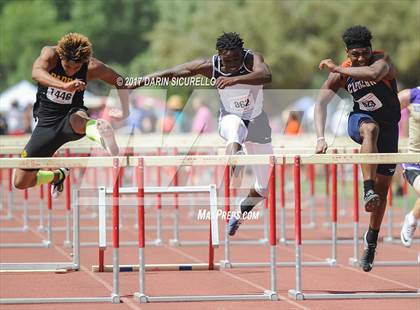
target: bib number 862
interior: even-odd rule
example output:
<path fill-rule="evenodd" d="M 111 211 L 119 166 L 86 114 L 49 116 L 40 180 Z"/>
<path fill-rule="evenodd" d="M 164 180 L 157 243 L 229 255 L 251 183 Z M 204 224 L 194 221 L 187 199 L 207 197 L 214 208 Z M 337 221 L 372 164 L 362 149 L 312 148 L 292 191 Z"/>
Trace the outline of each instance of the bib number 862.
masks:
<path fill-rule="evenodd" d="M 235 101 L 234 102 L 235 108 L 236 108 L 240 109 L 239 108 L 243 109 L 248 106 L 250 102 L 249 99 L 245 99 L 247 100 Z"/>

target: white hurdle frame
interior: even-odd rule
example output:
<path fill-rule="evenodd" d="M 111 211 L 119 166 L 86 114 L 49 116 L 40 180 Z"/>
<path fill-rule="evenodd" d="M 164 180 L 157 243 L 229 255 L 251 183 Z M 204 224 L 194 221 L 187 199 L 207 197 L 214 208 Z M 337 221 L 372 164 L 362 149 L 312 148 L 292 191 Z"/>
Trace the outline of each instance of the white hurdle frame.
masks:
<path fill-rule="evenodd" d="M 347 164 L 370 163 L 405 163 L 416 162 L 418 159 L 418 154 L 408 153 L 403 154 L 395 153 L 381 154 L 340 154 L 324 155 L 323 158 L 316 155 L 309 157 L 294 156 L 293 161 L 294 165 L 295 199 L 295 234 L 296 280 L 294 289 L 290 289 L 288 293 L 290 297 L 296 300 L 304 300 L 315 299 L 319 300 L 338 299 L 375 299 L 398 298 L 420 298 L 420 289 L 412 292 L 395 292 L 391 293 L 387 292 L 375 293 L 360 293 L 356 292 L 346 293 L 304 293 L 302 289 L 302 270 L 301 247 L 302 243 L 301 236 L 301 210 L 300 171 L 301 163 L 323 163 L 327 160 L 333 164 L 345 163 Z M 292 158 L 289 158 L 289 163 Z"/>
<path fill-rule="evenodd" d="M 127 157 L 98 157 L 92 162 L 86 161 L 86 158 L 23 158 L 19 160 L 7 161 L 0 160 L 0 169 L 5 168 L 53 168 L 62 165 L 69 167 L 113 167 L 113 216 L 113 232 L 114 230 L 113 239 L 113 260 L 114 266 L 119 266 L 119 237 L 118 222 L 119 200 L 119 192 L 120 166 L 127 166 Z M 74 189 L 73 192 L 73 245 L 74 249 L 73 262 L 70 264 L 65 263 L 64 267 L 61 263 L 48 263 L 44 264 L 40 263 L 35 263 L 35 265 L 27 264 L 8 264 L 7 268 L 10 273 L 13 268 L 23 271 L 31 271 L 30 268 L 37 268 L 35 271 L 51 269 L 50 271 L 54 272 L 58 268 L 68 267 L 76 271 L 80 269 L 80 213 L 78 195 L 80 190 Z M 119 268 L 115 267 L 113 271 L 113 286 L 111 296 L 105 297 L 63 297 L 41 298 L 0 298 L 0 304 L 40 304 L 63 303 L 92 303 L 103 302 L 120 303 L 119 284 Z"/>
<path fill-rule="evenodd" d="M 146 268 L 144 256 L 145 239 L 144 210 L 144 196 L 145 192 L 144 183 L 144 167 L 157 165 L 161 166 L 188 165 L 212 165 L 214 166 L 221 165 L 220 157 L 208 156 L 195 156 L 200 159 L 206 158 L 208 162 L 205 160 L 194 160 L 194 157 L 171 156 L 173 157 L 165 157 L 164 160 L 151 157 L 138 157 L 130 158 L 130 164 L 137 165 L 138 190 L 137 194 L 139 199 L 138 212 L 139 244 L 139 291 L 135 293 L 135 297 L 140 303 L 155 302 L 169 302 L 206 301 L 261 300 L 278 300 L 276 284 L 276 235 L 275 228 L 271 233 L 270 237 L 271 271 L 271 290 L 266 291 L 262 294 L 246 295 L 196 295 L 174 296 L 148 296 L 146 293 L 146 279 L 145 274 Z M 270 207 L 272 223 L 271 228 L 275 227 L 275 184 L 274 186 L 275 173 L 272 173 L 270 177 L 271 201 Z M 219 244 L 218 233 L 212 229 L 210 236 L 210 247 L 213 238 L 218 237 L 213 242 Z M 213 205 L 213 212 L 211 212 L 211 223 L 217 223 L 217 213 L 215 214 Z M 228 165 L 232 164 L 231 158 L 224 156 L 221 159 L 225 161 Z M 269 162 L 275 167 L 275 159 L 272 155 Z M 267 156 L 263 156 L 259 161 L 263 160 L 267 165 Z M 231 156 L 233 157 L 240 158 L 240 156 Z M 215 158 L 217 163 L 213 163 Z"/>
<path fill-rule="evenodd" d="M 205 193 L 209 194 L 209 200 L 211 220 L 211 226 L 212 244 L 214 248 L 218 247 L 220 242 L 219 241 L 218 225 L 217 192 L 215 183 L 208 186 L 166 186 L 144 187 L 144 195 L 169 194 L 184 194 Z M 105 198 L 113 193 L 112 188 L 100 187 L 98 188 L 99 198 L 98 212 L 99 226 L 99 265 L 92 265 L 92 271 L 97 272 L 107 272 L 112 270 L 113 265 L 104 265 L 103 262 L 104 252 L 107 247 L 107 239 L 106 234 L 107 230 L 106 225 L 106 210 L 107 206 Z M 145 265 L 146 270 L 187 270 L 190 266 L 192 270 L 206 268 L 206 264 L 184 263 L 186 264 L 149 264 Z M 137 187 L 119 187 L 119 193 L 123 195 L 137 195 L 139 190 Z M 120 272 L 131 271 L 136 271 L 139 269 L 139 265 L 120 265 L 119 268 Z"/>

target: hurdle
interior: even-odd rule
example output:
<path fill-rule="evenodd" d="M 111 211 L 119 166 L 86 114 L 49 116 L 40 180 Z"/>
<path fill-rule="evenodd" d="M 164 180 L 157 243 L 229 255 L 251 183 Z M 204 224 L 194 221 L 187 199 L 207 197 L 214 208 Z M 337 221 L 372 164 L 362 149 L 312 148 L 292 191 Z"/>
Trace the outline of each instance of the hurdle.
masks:
<path fill-rule="evenodd" d="M 113 193 L 112 197 L 113 231 L 113 263 L 115 267 L 113 271 L 113 284 L 111 296 L 105 297 L 63 297 L 41 298 L 0 298 L 0 304 L 27 304 L 38 303 L 42 304 L 57 303 L 78 303 L 105 302 L 120 303 L 119 284 L 119 253 L 119 235 L 118 224 L 119 202 L 119 182 L 120 174 L 119 167 L 127 165 L 127 158 L 123 157 L 96 157 L 94 161 L 90 162 L 83 158 L 30 158 L 0 159 L 0 168 L 52 168 L 63 165 L 70 167 L 112 167 L 113 171 Z M 29 271 L 36 270 L 36 272 L 51 270 L 57 271 L 66 270 L 74 270 L 76 271 L 80 269 L 80 213 L 78 195 L 79 190 L 74 188 L 73 193 L 73 242 L 74 251 L 72 262 L 68 263 L 30 263 L 2 265 L 1 269 L 15 272 L 24 270 Z"/>
<path fill-rule="evenodd" d="M 302 262 L 302 266 L 315 267 L 331 267 L 336 266 L 337 262 L 337 206 L 337 190 L 336 186 L 337 174 L 337 169 L 336 165 L 332 164 L 332 179 L 333 188 L 331 198 L 331 203 L 332 207 L 331 211 L 331 220 L 333 224 L 331 227 L 331 240 L 312 240 L 306 244 L 331 244 L 331 258 L 326 258 L 322 261 L 306 261 Z M 270 266 L 270 263 L 264 262 L 233 262 L 229 260 L 229 245 L 225 251 L 225 259 L 221 261 L 222 266 L 226 268 L 243 268 L 266 267 Z M 281 169 L 280 174 L 281 187 L 280 188 L 280 200 L 282 213 L 285 213 L 284 202 L 285 198 L 284 191 L 284 178 L 285 164 L 286 166 L 288 156 L 295 156 L 290 154 L 284 155 L 276 155 L 276 162 L 280 164 Z M 294 267 L 296 263 L 293 261 L 286 261 L 282 262 L 276 262 L 276 267 Z M 281 236 L 284 236 L 286 232 L 285 218 L 285 214 L 281 216 L 282 223 L 281 226 Z M 281 237 L 281 239 L 285 245 L 290 243 L 285 237 Z M 275 172 L 270 172 L 270 177 Z M 337 153 L 334 149 L 332 153 Z M 226 239 L 228 237 L 226 231 Z M 270 195 L 272 191 L 270 188 Z"/>
<path fill-rule="evenodd" d="M 52 204 L 50 186 L 48 184 L 47 204 L 48 208 L 48 219 L 46 233 L 47 231 L 47 237 L 40 242 L 22 243 L 1 243 L 0 248 L 46 248 L 50 246 L 52 242 L 52 225 L 51 220 Z M 28 188 L 23 191 L 24 195 L 23 208 L 23 227 L 10 227 L 2 228 L 1 232 L 27 232 L 31 229 L 29 228 L 28 199 L 29 199 Z M 41 187 L 40 190 L 43 195 L 43 187 Z M 43 199 L 40 203 L 43 208 Z M 38 226 L 38 231 L 40 231 L 40 226 Z M 42 225 L 42 231 L 44 228 Z"/>
<path fill-rule="evenodd" d="M 226 164 L 238 164 L 242 160 L 241 156 L 201 156 L 193 157 L 167 156 L 164 160 L 154 157 L 138 157 L 130 158 L 130 164 L 137 165 L 138 187 L 138 216 L 139 238 L 139 291 L 135 293 L 135 298 L 141 303 L 153 302 L 188 301 L 201 301 L 252 300 L 277 300 L 276 285 L 276 268 L 275 264 L 276 258 L 275 210 L 274 173 L 271 174 L 270 181 L 270 187 L 273 191 L 270 201 L 270 238 L 271 276 L 271 290 L 259 295 L 195 295 L 173 296 L 150 296 L 146 294 L 146 278 L 145 273 L 146 269 L 144 257 L 145 253 L 144 200 L 145 191 L 144 184 L 144 166 L 166 166 L 193 165 L 211 165 L 216 166 Z M 212 212 L 211 219 L 212 228 L 209 235 L 209 246 L 218 243 L 218 231 L 214 231 L 217 221 L 217 213 Z M 267 163 L 267 156 L 257 156 L 253 159 L 261 164 Z M 274 155 L 269 160 L 275 168 Z"/>
<path fill-rule="evenodd" d="M 295 156 L 294 158 L 289 158 L 288 160 L 293 160 L 294 166 L 295 190 L 295 255 L 296 259 L 295 280 L 295 288 L 288 291 L 288 296 L 296 300 L 323 299 L 359 299 L 392 298 L 420 298 L 420 290 L 415 291 L 370 293 L 351 292 L 335 293 L 305 293 L 302 289 L 302 270 L 301 247 L 302 243 L 301 232 L 301 203 L 300 198 L 301 194 L 300 185 L 300 175 L 301 163 L 322 163 L 329 162 L 333 164 L 355 164 L 363 162 L 368 164 L 377 163 L 395 163 L 416 162 L 418 159 L 417 155 L 408 153 L 404 154 L 396 153 L 381 154 L 377 153 L 375 154 L 341 154 L 323 155 L 315 155 L 308 157 Z"/>
<path fill-rule="evenodd" d="M 212 247 L 218 247 L 219 243 L 218 232 L 218 224 L 217 217 L 219 213 L 217 209 L 217 193 L 215 184 L 212 184 L 208 186 L 174 186 L 168 187 L 164 186 L 154 187 L 144 187 L 143 191 L 145 195 L 168 194 L 181 194 L 204 193 L 209 195 L 211 221 L 212 246 L 209 245 L 209 264 L 151 264 L 145 265 L 146 271 L 162 271 L 177 270 L 181 271 L 194 270 L 204 270 L 208 268 L 210 270 L 209 266 L 214 265 L 214 258 L 212 255 Z M 99 250 L 98 255 L 100 264 L 92 266 L 92 272 L 108 272 L 112 271 L 113 265 L 104 265 L 104 253 L 107 247 L 106 234 L 106 196 L 110 195 L 114 192 L 111 188 L 99 187 L 98 191 L 99 195 L 98 204 L 99 212 Z M 137 195 L 139 190 L 137 187 L 120 187 L 118 192 L 122 195 Z M 119 270 L 122 272 L 139 271 L 139 265 L 121 265 Z"/>

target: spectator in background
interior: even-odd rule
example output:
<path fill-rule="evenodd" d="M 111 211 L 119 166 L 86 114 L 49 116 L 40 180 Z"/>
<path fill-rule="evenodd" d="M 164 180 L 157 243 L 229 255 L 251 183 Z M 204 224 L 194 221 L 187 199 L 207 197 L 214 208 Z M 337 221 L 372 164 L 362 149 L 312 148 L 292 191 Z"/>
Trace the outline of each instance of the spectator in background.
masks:
<path fill-rule="evenodd" d="M 34 127 L 35 127 L 35 123 L 33 118 L 32 115 L 33 105 L 34 104 L 30 103 L 29 104 L 28 103 L 23 111 L 23 122 L 24 132 L 27 133 L 31 133 Z"/>
<path fill-rule="evenodd" d="M 17 101 L 14 101 L 11 106 L 11 108 L 8 112 L 6 117 L 8 129 L 8 134 L 13 135 L 21 135 L 25 133 L 23 111 L 21 110 Z"/>
<path fill-rule="evenodd" d="M 0 135 L 6 135 L 7 133 L 7 124 L 5 116 L 1 113 L 0 114 Z"/>
<path fill-rule="evenodd" d="M 183 111 L 184 106 L 184 102 L 181 96 L 177 95 L 172 95 L 169 99 L 167 103 L 167 109 L 166 113 L 163 118 L 161 124 L 162 131 L 165 133 L 173 132 L 178 133 L 184 133 L 189 131 L 188 124 L 185 114 Z"/>
<path fill-rule="evenodd" d="M 285 135 L 297 135 L 301 133 L 301 124 L 303 115 L 303 111 L 291 111 L 287 113 L 289 114 L 288 119 L 286 123 L 285 130 Z"/>
<path fill-rule="evenodd" d="M 156 112 L 153 105 L 153 100 L 149 99 L 146 99 L 143 106 L 143 111 L 142 116 L 140 122 L 140 128 L 143 133 L 152 133 L 156 132 L 157 128 L 157 119 Z"/>
<path fill-rule="evenodd" d="M 191 131 L 195 133 L 199 133 L 203 132 L 204 133 L 213 132 L 215 127 L 214 122 L 214 118 L 210 110 L 207 105 L 201 97 L 195 97 L 192 102 L 192 106 L 195 113 L 194 119 L 193 119 Z"/>
<path fill-rule="evenodd" d="M 299 98 L 292 106 L 291 110 L 296 111 L 298 111 L 302 113 L 301 118 L 300 127 L 302 131 L 312 132 L 314 125 L 314 113 L 315 101 L 312 97 L 308 96 L 304 96 L 304 97 Z"/>
<path fill-rule="evenodd" d="M 124 126 L 126 130 L 129 130 L 129 132 L 136 131 L 140 131 L 141 129 L 141 120 L 143 116 L 143 112 L 142 111 L 136 104 L 135 100 L 131 100 L 131 107 L 130 111 L 131 111 L 129 116 L 126 120 L 125 122 L 125 126 Z"/>

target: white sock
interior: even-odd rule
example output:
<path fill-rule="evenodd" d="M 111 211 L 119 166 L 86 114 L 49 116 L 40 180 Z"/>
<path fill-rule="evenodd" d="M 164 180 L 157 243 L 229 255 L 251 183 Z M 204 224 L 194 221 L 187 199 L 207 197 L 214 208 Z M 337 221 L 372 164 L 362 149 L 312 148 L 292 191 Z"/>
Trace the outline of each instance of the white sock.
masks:
<path fill-rule="evenodd" d="M 414 215 L 413 211 L 412 211 L 406 216 L 408 216 L 408 220 L 410 225 L 416 224 L 417 220 Z"/>

